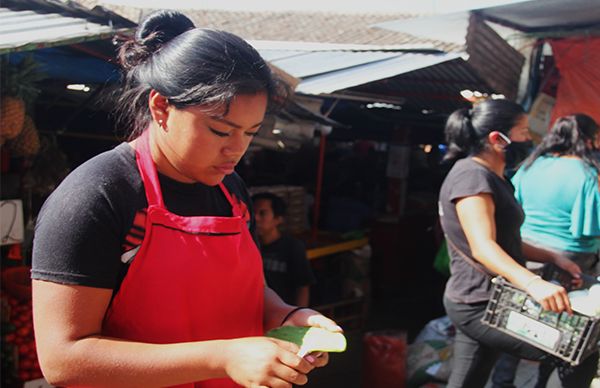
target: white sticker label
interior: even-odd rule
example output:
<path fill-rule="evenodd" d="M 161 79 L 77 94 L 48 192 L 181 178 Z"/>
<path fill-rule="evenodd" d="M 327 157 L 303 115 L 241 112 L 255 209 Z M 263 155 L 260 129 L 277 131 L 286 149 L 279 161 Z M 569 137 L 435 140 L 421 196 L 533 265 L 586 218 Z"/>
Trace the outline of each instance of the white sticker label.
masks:
<path fill-rule="evenodd" d="M 509 314 L 506 326 L 506 329 L 528 339 L 554 351 L 560 339 L 560 331 L 547 325 L 537 321 L 531 318 L 513 311 L 512 310 Z"/>

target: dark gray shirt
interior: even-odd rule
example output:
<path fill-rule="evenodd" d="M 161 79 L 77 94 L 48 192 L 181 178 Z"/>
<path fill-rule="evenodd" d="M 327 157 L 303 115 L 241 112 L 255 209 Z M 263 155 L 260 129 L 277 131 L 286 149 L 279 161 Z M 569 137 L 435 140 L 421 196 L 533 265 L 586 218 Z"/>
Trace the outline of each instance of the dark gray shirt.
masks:
<path fill-rule="evenodd" d="M 144 215 L 148 206 L 143 183 L 137 167 L 135 151 L 130 145 L 123 143 L 114 149 L 96 156 L 80 166 L 67 177 L 46 201 L 37 220 L 33 249 L 32 278 L 59 283 L 111 289 L 117 291 L 130 265 L 124 254 L 129 251 L 134 252 L 145 236 L 145 223 L 136 221 L 140 215 Z M 207 186 L 200 183 L 184 183 L 176 181 L 159 173 L 159 179 L 165 204 L 169 211 L 182 216 L 231 216 L 231 206 L 218 186 Z M 249 229 L 254 235 L 254 223 L 249 195 L 240 177 L 235 173 L 225 177 L 224 184 L 230 193 L 246 205 L 250 212 Z"/>
<path fill-rule="evenodd" d="M 485 193 L 491 194 L 495 207 L 494 219 L 496 227 L 496 241 L 513 259 L 524 265 L 521 243 L 520 227 L 524 220 L 524 212 L 514 197 L 514 189 L 509 180 L 503 179 L 484 166 L 476 162 L 471 157 L 456 162 L 443 182 L 440 193 L 439 203 L 440 221 L 446 237 L 449 241 L 450 267 L 451 275 L 446 286 L 445 296 L 452 301 L 458 303 L 475 303 L 489 300 L 491 286 L 490 277 L 484 273 L 484 267 L 474 259 L 467 240 L 458 218 L 455 205 L 458 199 Z M 471 259 L 471 264 L 451 247 L 452 244 Z"/>

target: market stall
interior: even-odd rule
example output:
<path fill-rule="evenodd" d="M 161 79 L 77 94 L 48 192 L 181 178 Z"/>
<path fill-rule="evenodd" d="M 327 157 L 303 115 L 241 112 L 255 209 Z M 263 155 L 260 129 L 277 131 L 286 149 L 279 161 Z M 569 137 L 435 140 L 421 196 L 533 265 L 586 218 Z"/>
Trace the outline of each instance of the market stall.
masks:
<path fill-rule="evenodd" d="M 2 79 L 0 109 L 0 143 L 2 182 L 1 198 L 2 256 L 2 387 L 22 387 L 24 382 L 40 379 L 36 384 L 42 384 L 33 335 L 29 270 L 35 218 L 43 201 L 73 166 L 69 161 L 59 135 L 66 133 L 75 133 L 74 128 L 95 115 L 107 122 L 106 113 L 92 105 L 100 90 L 108 88 L 119 79 L 118 70 L 109 60 L 115 55 L 111 39 L 116 35 L 129 33 L 134 23 L 99 8 L 93 11 L 57 2 L 27 1 L 4 1 L 1 9 L 0 48 Z"/>

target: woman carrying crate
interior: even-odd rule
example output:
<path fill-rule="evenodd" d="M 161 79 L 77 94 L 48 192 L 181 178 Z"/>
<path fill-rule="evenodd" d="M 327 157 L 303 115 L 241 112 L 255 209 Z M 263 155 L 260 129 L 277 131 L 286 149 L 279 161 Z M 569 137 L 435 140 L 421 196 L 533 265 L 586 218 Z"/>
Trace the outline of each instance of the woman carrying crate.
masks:
<path fill-rule="evenodd" d="M 468 109 L 457 110 L 448 119 L 445 130 L 449 149 L 446 160 L 457 160 L 445 179 L 440 192 L 439 207 L 441 224 L 449 246 L 451 273 L 445 290 L 444 303 L 447 313 L 457 329 L 454 351 L 452 371 L 447 388 L 463 387 L 468 388 L 484 387 L 499 354 L 505 352 L 526 359 L 541 360 L 551 357 L 548 353 L 481 323 L 490 294 L 492 277 L 499 275 L 526 291 L 547 310 L 572 313 L 566 290 L 562 287 L 545 281 L 524 267 L 525 259 L 554 264 L 578 278 L 581 270 L 575 263 L 559 254 L 525 243 L 521 240 L 520 229 L 525 215 L 514 196 L 512 184 L 504 178 L 505 151 L 512 141 L 522 141 L 528 130 L 528 118 L 520 105 L 506 100 L 488 100 Z M 575 367 L 559 366 L 563 387 L 581 388 L 589 386 L 595 374 L 598 358 L 597 352 Z"/>

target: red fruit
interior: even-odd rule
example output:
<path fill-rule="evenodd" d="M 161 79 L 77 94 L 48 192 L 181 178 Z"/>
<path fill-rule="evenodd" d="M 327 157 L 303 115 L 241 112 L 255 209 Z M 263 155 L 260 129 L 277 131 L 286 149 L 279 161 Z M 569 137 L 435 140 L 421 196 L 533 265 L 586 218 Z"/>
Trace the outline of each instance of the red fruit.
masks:
<path fill-rule="evenodd" d="M 22 359 L 20 363 L 20 369 L 23 370 L 29 370 L 33 369 L 33 361 L 30 359 Z"/>
<path fill-rule="evenodd" d="M 25 343 L 19 345 L 19 355 L 21 356 L 26 355 L 29 351 L 29 345 Z"/>
<path fill-rule="evenodd" d="M 26 325 L 22 327 L 17 330 L 17 335 L 21 336 L 22 337 L 29 337 L 32 333 L 32 328 Z"/>

